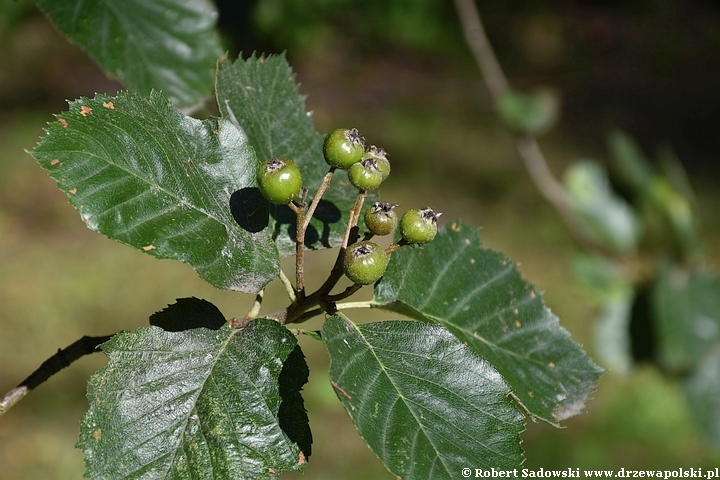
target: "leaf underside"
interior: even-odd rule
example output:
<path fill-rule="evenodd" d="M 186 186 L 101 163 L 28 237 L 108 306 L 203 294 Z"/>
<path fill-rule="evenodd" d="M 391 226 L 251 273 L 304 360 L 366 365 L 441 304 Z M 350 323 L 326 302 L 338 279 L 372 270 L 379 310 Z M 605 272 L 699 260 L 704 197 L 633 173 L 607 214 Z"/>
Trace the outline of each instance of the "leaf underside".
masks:
<path fill-rule="evenodd" d="M 519 435 L 524 428 L 523 417 L 509 397 L 510 389 L 495 369 L 441 326 L 415 321 L 386 321 L 356 326 L 342 316 L 333 316 L 326 321 L 321 332 L 331 359 L 330 376 L 337 395 L 368 445 L 393 474 L 404 479 L 454 479 L 464 467 L 509 469 L 521 466 L 523 458 Z"/>
<path fill-rule="evenodd" d="M 483 248 L 476 229 L 460 222 L 453 222 L 445 227 L 432 242 L 421 248 L 403 248 L 394 253 L 383 277 L 375 287 L 374 306 L 395 311 L 415 319 L 439 323 L 492 364 L 511 387 L 515 396 L 531 415 L 553 424 L 582 412 L 586 401 L 597 383 L 602 371 L 560 325 L 557 318 L 544 304 L 538 291 L 520 276 L 516 265 L 502 254 Z"/>
<path fill-rule="evenodd" d="M 255 293 L 279 274 L 279 259 L 275 245 L 265 233 L 252 233 L 242 228 L 233 218 L 230 208 L 231 192 L 255 184 L 255 174 L 258 163 L 246 137 L 228 122 L 212 118 L 201 121 L 182 115 L 159 93 L 153 92 L 148 100 L 130 92 L 113 97 L 99 95 L 92 99 L 82 98 L 70 103 L 70 110 L 58 116 L 58 121 L 51 123 L 45 136 L 31 153 L 58 183 L 89 228 L 159 258 L 171 258 L 190 264 L 205 281 L 218 288 Z"/>
<path fill-rule="evenodd" d="M 307 377 L 287 386 L 278 385 L 286 362 L 298 346 L 293 335 L 275 321 L 256 320 L 241 331 L 226 326 L 216 331 L 202 328 L 178 332 L 169 332 L 153 327 L 118 334 L 101 347 L 110 358 L 109 364 L 91 376 L 88 388 L 89 410 L 83 418 L 79 446 L 86 454 L 87 475 L 92 478 L 203 478 L 274 479 L 284 470 L 302 470 L 307 455 L 285 434 L 278 416 L 284 396 L 300 390 Z M 307 422 L 307 416 L 288 420 L 293 423 Z M 297 408 L 290 408 L 290 414 L 297 414 Z"/>
<path fill-rule="evenodd" d="M 212 71 L 221 52 L 220 40 L 215 25 L 217 13 L 212 3 L 206 0 L 103 0 L 95 1 L 73 0 L 61 1 L 35 0 L 39 7 L 63 33 L 84 49 L 104 71 L 119 80 L 131 90 L 148 96 L 153 89 L 162 91 L 177 107 L 191 107 L 210 97 L 212 85 Z"/>

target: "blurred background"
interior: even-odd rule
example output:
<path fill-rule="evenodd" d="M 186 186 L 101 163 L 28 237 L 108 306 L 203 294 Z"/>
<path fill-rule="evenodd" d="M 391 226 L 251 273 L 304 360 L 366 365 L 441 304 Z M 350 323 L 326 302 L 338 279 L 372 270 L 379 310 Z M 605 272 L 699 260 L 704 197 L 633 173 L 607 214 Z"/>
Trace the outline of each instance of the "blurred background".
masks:
<path fill-rule="evenodd" d="M 382 188 L 381 197 L 408 208 L 430 206 L 443 213 L 442 221 L 461 218 L 480 227 L 484 246 L 502 251 L 519 264 L 522 275 L 544 292 L 545 302 L 593 356 L 593 323 L 598 311 L 597 301 L 573 281 L 570 259 L 576 248 L 552 209 L 543 201 L 526 174 L 511 137 L 496 118 L 483 79 L 465 45 L 452 2 L 445 0 L 219 0 L 219 22 L 230 54 L 286 51 L 321 134 L 339 126 L 357 127 L 370 142 L 387 149 L 394 171 Z M 203 283 L 187 265 L 155 259 L 89 231 L 52 181 L 24 150 L 33 148 L 53 114 L 66 110 L 66 101 L 100 92 L 113 94 L 122 87 L 108 78 L 78 49 L 69 43 L 25 0 L 0 0 L 0 392 L 4 393 L 24 379 L 50 355 L 85 335 L 103 335 L 147 325 L 147 316 L 181 297 L 196 296 L 216 303 L 227 317 L 244 315 L 253 299 L 242 294 L 218 291 Z M 593 1 L 491 0 L 478 3 L 489 37 L 513 86 L 523 90 L 544 84 L 562 91 L 562 117 L 557 127 L 539 141 L 556 176 L 581 157 L 607 162 L 606 134 L 619 127 L 635 137 L 651 158 L 658 148 L 672 147 L 687 170 L 696 194 L 701 218 L 700 235 L 709 267 L 720 270 L 720 2 L 696 0 Z M 714 468 L 720 464 L 720 452 L 705 445 L 694 429 L 680 387 L 642 364 L 626 377 L 610 370 L 602 379 L 586 414 L 567 421 L 563 430 L 530 421 L 523 437 L 527 468 L 665 469 L 683 467 Z M 85 385 L 90 374 L 106 363 L 101 354 L 83 358 L 39 387 L 0 419 L 0 479 L 81 479 L 84 455 L 73 447 L 86 406 Z M 392 478 L 361 440 L 328 383 L 325 349 L 312 339 L 300 338 L 312 371 L 305 398 L 315 439 L 306 479 L 369 479 Z M 321 283 L 332 261 L 332 252 L 311 253 L 310 287 Z M 284 307 L 282 287 L 272 283 L 265 299 L 278 298 L 263 309 L 268 312 Z M 357 322 L 388 317 L 384 313 L 349 312 Z"/>

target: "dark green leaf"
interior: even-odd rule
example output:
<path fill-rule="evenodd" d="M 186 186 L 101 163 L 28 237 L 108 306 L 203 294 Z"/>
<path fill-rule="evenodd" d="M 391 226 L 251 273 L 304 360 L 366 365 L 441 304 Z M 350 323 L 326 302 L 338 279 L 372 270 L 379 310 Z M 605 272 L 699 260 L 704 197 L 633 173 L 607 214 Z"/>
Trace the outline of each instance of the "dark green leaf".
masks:
<path fill-rule="evenodd" d="M 84 98 L 71 102 L 69 111 L 58 116 L 58 121 L 51 123 L 46 135 L 31 153 L 58 183 L 89 228 L 160 258 L 173 258 L 190 264 L 202 278 L 217 288 L 256 292 L 279 274 L 279 257 L 275 246 L 265 233 L 253 234 L 240 227 L 233 217 L 230 207 L 231 193 L 255 185 L 255 172 L 258 162 L 245 136 L 227 121 L 215 119 L 201 121 L 182 115 L 159 93 L 153 93 L 148 100 L 131 93 L 122 93 L 115 97 L 99 95 L 93 99 Z"/>
<path fill-rule="evenodd" d="M 83 48 L 104 71 L 118 79 L 130 89 L 146 96 L 154 89 L 161 90 L 178 107 L 192 107 L 210 96 L 212 85 L 212 71 L 221 52 L 219 36 L 215 28 L 216 12 L 212 3 L 206 0 L 106 0 L 94 1 L 72 0 L 34 0 L 65 35 Z"/>
<path fill-rule="evenodd" d="M 191 297 L 189 298 L 179 298 L 175 304 L 170 305 L 161 311 L 157 312 L 150 316 L 149 321 L 150 325 L 157 326 L 167 331 L 175 332 L 202 327 L 217 330 L 227 323 L 223 315 L 217 307 L 206 300 Z"/>
<path fill-rule="evenodd" d="M 323 137 L 314 130 L 310 112 L 305 112 L 305 97 L 299 94 L 293 73 L 284 56 L 252 57 L 246 60 L 238 59 L 235 63 L 225 59 L 219 64 L 216 83 L 217 100 L 223 118 L 236 120 L 246 134 L 258 157 L 262 161 L 275 157 L 283 157 L 293 159 L 300 168 L 305 185 L 309 190 L 309 202 L 329 168 L 323 157 L 322 150 Z M 346 173 L 339 170 L 335 175 L 331 188 L 324 194 L 306 234 L 306 245 L 312 249 L 333 247 L 341 244 L 349 214 L 357 195 L 357 190 L 349 185 Z M 282 255 L 295 254 L 296 215 L 285 206 L 269 205 L 271 231 Z M 263 208 L 255 204 L 254 209 Z"/>
<path fill-rule="evenodd" d="M 684 389 L 687 396 L 691 414 L 697 427 L 708 442 L 716 447 L 720 446 L 720 344 L 715 343 L 688 376 L 684 378 L 683 383 Z"/>
<path fill-rule="evenodd" d="M 393 474 L 404 479 L 459 479 L 463 467 L 507 469 L 519 467 L 523 461 L 520 434 L 524 427 L 522 415 L 509 398 L 510 390 L 496 370 L 487 362 L 439 325 L 409 321 L 388 321 L 356 326 L 343 317 L 333 316 L 325 322 L 322 332 L 331 360 L 330 375 L 335 391 L 361 434 L 370 447 Z"/>
<path fill-rule="evenodd" d="M 658 336 L 659 352 L 659 361 L 667 368 L 677 371 L 692 367 L 704 356 L 709 347 L 720 340 L 720 279 L 711 272 L 700 270 L 688 271 L 680 267 L 669 265 L 660 270 L 653 287 L 652 302 Z"/>
<path fill-rule="evenodd" d="M 101 347 L 110 358 L 109 364 L 91 376 L 88 388 L 89 410 L 83 418 L 78 446 L 86 453 L 87 475 L 93 478 L 178 478 L 276 479 L 282 470 L 301 470 L 306 457 L 283 430 L 278 416 L 283 401 L 279 378 L 297 344 L 292 334 L 276 322 L 262 319 L 254 321 L 240 331 L 226 326 L 218 330 L 198 329 L 169 333 L 155 326 L 119 334 Z"/>
<path fill-rule="evenodd" d="M 440 323 L 491 363 L 511 386 L 514 394 L 531 414 L 554 424 L 563 419 L 581 413 L 602 371 L 570 337 L 569 333 L 559 325 L 558 320 L 543 303 L 540 293 L 520 276 L 516 265 L 502 254 L 482 248 L 476 229 L 459 222 L 453 222 L 440 231 L 434 240 L 422 248 L 403 247 L 394 253 L 384 276 L 376 286 L 374 305 L 408 315 L 412 318 Z"/>
<path fill-rule="evenodd" d="M 621 253 L 632 251 L 636 248 L 641 230 L 639 221 L 632 207 L 620 197 L 615 194 L 611 189 L 605 168 L 597 162 L 587 160 L 574 163 L 566 172 L 564 182 L 572 207 L 580 220 L 592 236 L 607 246 Z"/>

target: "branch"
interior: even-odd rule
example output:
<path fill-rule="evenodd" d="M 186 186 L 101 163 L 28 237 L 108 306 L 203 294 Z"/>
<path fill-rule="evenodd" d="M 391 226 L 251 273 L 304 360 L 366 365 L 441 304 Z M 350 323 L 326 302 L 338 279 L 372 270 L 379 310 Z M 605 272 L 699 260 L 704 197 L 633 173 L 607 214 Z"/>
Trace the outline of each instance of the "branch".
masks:
<path fill-rule="evenodd" d="M 516 137 L 516 144 L 518 151 L 533 182 L 540 193 L 555 209 L 572 237 L 581 244 L 590 248 L 606 250 L 603 246 L 594 239 L 579 221 L 574 211 L 569 197 L 563 185 L 554 177 L 536 140 L 532 135 L 524 134 Z M 509 83 L 487 37 L 480 15 L 473 0 L 454 0 L 466 42 L 473 54 L 491 95 L 496 104 L 510 89 Z"/>
<path fill-rule="evenodd" d="M 46 381 L 52 376 L 68 366 L 75 361 L 82 357 L 99 351 L 98 346 L 110 339 L 112 335 L 107 336 L 95 337 L 84 336 L 66 348 L 57 350 L 57 353 L 48 359 L 34 372 L 17 386 L 5 394 L 0 401 L 0 415 L 2 415 L 23 398 L 30 391 Z"/>

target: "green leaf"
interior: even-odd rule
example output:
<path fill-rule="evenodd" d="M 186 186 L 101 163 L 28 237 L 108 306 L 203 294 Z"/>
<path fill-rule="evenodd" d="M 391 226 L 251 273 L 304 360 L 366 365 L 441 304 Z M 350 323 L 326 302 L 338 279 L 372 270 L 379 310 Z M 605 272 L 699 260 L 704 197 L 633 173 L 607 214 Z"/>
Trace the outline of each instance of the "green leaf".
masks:
<path fill-rule="evenodd" d="M 540 135 L 550 130 L 558 121 L 560 114 L 560 100 L 557 92 L 547 88 L 541 88 L 528 94 L 512 90 L 505 93 L 498 101 L 496 106 L 500 119 L 510 128 L 519 132 Z"/>
<path fill-rule="evenodd" d="M 34 0 L 40 8 L 62 32 L 81 47 L 102 69 L 132 90 L 148 96 L 153 89 L 160 90 L 178 107 L 191 107 L 210 97 L 212 85 L 212 71 L 221 52 L 219 36 L 215 28 L 216 12 L 213 4 L 206 0 L 114 0 L 94 1 L 72 0 Z"/>
<path fill-rule="evenodd" d="M 572 268 L 574 276 L 577 282 L 597 297 L 605 301 L 612 301 L 618 299 L 624 299 L 633 296 L 633 287 L 630 281 L 624 277 L 622 265 L 618 262 L 598 255 L 583 253 L 573 255 L 572 262 Z"/>
<path fill-rule="evenodd" d="M 87 475 L 92 478 L 203 478 L 274 479 L 284 470 L 302 470 L 306 456 L 283 430 L 278 415 L 282 408 L 284 387 L 279 384 L 285 364 L 297 345 L 293 335 L 274 320 L 254 320 L 244 329 L 238 330 L 225 326 L 219 330 L 197 329 L 171 333 L 155 327 L 119 333 L 101 347 L 110 359 L 109 364 L 91 376 L 87 396 L 91 407 L 83 418 L 78 446 L 86 453 Z M 288 388 L 294 392 L 298 392 L 306 377 Z"/>
<path fill-rule="evenodd" d="M 375 287 L 374 306 L 402 313 L 415 319 L 440 323 L 494 366 L 512 388 L 514 394 L 530 414 L 554 424 L 561 420 L 581 413 L 602 371 L 570 337 L 569 333 L 559 325 L 558 320 L 543 303 L 540 293 L 520 276 L 516 265 L 502 254 L 482 248 L 477 230 L 461 222 L 452 222 L 439 232 L 434 240 L 422 248 L 403 247 L 394 253 L 384 276 Z"/>
<path fill-rule="evenodd" d="M 637 191 L 643 191 L 649 188 L 650 183 L 655 175 L 653 168 L 637 143 L 632 137 L 621 131 L 615 131 L 608 138 L 608 143 L 615 170 L 623 182 L 632 188 Z"/>
<path fill-rule="evenodd" d="M 309 189 L 309 202 L 330 167 L 324 160 L 322 150 L 323 137 L 314 130 L 310 112 L 305 112 L 305 97 L 299 94 L 294 75 L 283 54 L 259 58 L 253 55 L 246 60 L 238 59 L 235 63 L 224 59 L 218 66 L 216 85 L 217 102 L 223 117 L 227 119 L 235 119 L 245 132 L 260 161 L 264 161 L 274 157 L 283 157 L 293 159 L 301 170 L 305 186 Z M 346 173 L 338 170 L 335 175 L 330 189 L 324 194 L 306 234 L 306 247 L 313 249 L 335 247 L 341 243 L 349 217 L 357 195 L 357 189 L 349 186 Z M 270 229 L 282 255 L 287 256 L 295 253 L 296 215 L 285 206 L 270 205 L 266 203 L 251 207 L 259 211 L 264 207 L 270 210 Z"/>
<path fill-rule="evenodd" d="M 720 279 L 710 271 L 696 270 L 689 271 L 677 266 L 667 265 L 660 270 L 653 286 L 652 295 L 653 312 L 658 335 L 659 359 L 662 365 L 674 371 L 683 371 L 692 367 L 703 358 L 710 346 L 720 341 Z"/>
<path fill-rule="evenodd" d="M 626 374 L 631 371 L 635 363 L 633 356 L 633 349 L 631 333 L 631 318 L 634 296 L 631 289 L 625 297 L 618 297 L 610 299 L 603 305 L 595 325 L 595 347 L 599 358 L 603 365 L 616 372 Z"/>
<path fill-rule="evenodd" d="M 507 469 L 519 467 L 523 460 L 519 434 L 524 428 L 523 417 L 509 397 L 510 389 L 495 369 L 441 326 L 414 321 L 387 321 L 357 326 L 341 316 L 332 316 L 325 323 L 321 332 L 331 360 L 329 373 L 336 393 L 368 445 L 393 474 L 404 479 L 456 479 L 464 467 Z"/>
<path fill-rule="evenodd" d="M 720 446 L 720 344 L 716 343 L 706 354 L 688 376 L 683 379 L 683 387 L 688 400 L 690 412 L 696 426 L 707 442 L 716 447 Z"/>
<path fill-rule="evenodd" d="M 240 227 L 233 217 L 230 207 L 231 193 L 255 185 L 255 172 L 258 162 L 245 136 L 229 122 L 212 118 L 201 121 L 182 115 L 159 93 L 153 93 L 148 100 L 132 93 L 122 93 L 115 97 L 99 95 L 93 99 L 82 98 L 70 103 L 70 110 L 58 116 L 58 121 L 51 123 L 45 136 L 31 153 L 58 183 L 89 228 L 159 258 L 173 258 L 190 264 L 202 278 L 217 288 L 256 292 L 279 274 L 279 257 L 275 246 L 266 233 L 254 234 Z"/>
<path fill-rule="evenodd" d="M 609 247 L 621 253 L 633 251 L 637 246 L 641 230 L 639 221 L 632 207 L 620 197 L 615 194 L 611 189 L 605 168 L 597 162 L 585 160 L 573 164 L 566 172 L 564 182 L 572 207 L 590 234 Z"/>

